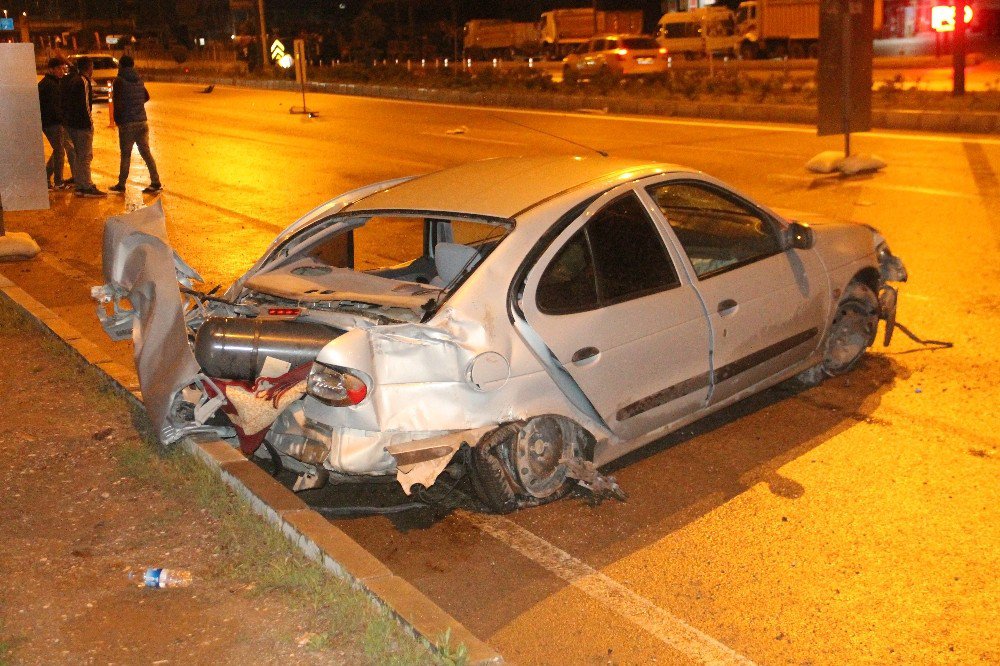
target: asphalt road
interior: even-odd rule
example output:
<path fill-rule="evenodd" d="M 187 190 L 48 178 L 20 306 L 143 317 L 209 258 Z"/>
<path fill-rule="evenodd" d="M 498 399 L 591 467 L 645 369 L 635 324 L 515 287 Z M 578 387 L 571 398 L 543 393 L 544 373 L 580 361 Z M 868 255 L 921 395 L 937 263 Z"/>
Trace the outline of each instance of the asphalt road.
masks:
<path fill-rule="evenodd" d="M 682 163 L 715 175 L 768 204 L 869 222 L 881 230 L 910 269 L 911 281 L 902 288 L 898 318 L 920 336 L 954 342 L 954 349 L 930 350 L 898 334 L 889 349 L 876 349 L 855 372 L 800 394 L 774 389 L 632 455 L 613 471 L 631 499 L 592 507 L 575 498 L 503 518 L 458 511 L 449 515 L 341 520 L 338 524 L 515 663 L 797 663 L 1000 663 L 1000 581 L 1000 496 L 996 398 L 1000 375 L 995 335 L 1000 328 L 1000 139 L 879 132 L 854 136 L 854 150 L 876 153 L 890 164 L 881 174 L 850 179 L 811 176 L 802 165 L 820 150 L 840 148 L 840 138 L 817 138 L 809 127 L 480 109 L 316 95 L 306 101 L 321 114 L 313 119 L 287 113 L 302 100 L 293 94 L 218 88 L 206 96 L 190 85 L 150 85 L 152 143 L 166 189 L 163 198 L 175 247 L 210 282 L 227 283 L 246 268 L 278 230 L 315 204 L 364 183 L 494 156 L 585 151 L 570 140 L 618 155 Z M 49 259 L 3 272 L 60 308 L 75 324 L 89 316 L 79 290 L 58 285 L 82 279 L 100 283 L 100 219 L 122 209 L 122 199 L 82 200 L 55 193 L 52 212 L 43 217 L 9 214 L 8 226 L 35 234 Z M 115 182 L 117 141 L 99 107 L 94 180 L 103 188 Z M 148 183 L 137 155 L 133 158 L 133 188 Z"/>

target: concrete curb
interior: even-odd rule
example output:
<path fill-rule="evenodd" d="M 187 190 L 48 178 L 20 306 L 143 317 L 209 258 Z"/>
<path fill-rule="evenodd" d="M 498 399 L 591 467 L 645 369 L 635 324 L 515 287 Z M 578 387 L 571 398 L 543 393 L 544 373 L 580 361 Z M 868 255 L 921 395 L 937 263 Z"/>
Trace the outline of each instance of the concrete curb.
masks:
<path fill-rule="evenodd" d="M 577 96 L 554 93 L 531 93 L 515 91 L 485 91 L 481 92 L 365 84 L 312 82 L 306 85 L 310 92 L 463 105 L 508 107 L 563 111 L 598 110 L 609 113 L 765 122 L 816 124 L 817 110 L 812 106 L 765 104 L 738 104 L 726 102 L 659 99 L 607 96 Z M 984 134 L 1000 133 L 1000 113 L 875 109 L 872 113 L 872 128 Z M 237 87 L 298 92 L 301 88 L 292 80 L 256 80 L 219 76 L 147 73 L 147 80 L 204 85 L 215 83 Z"/>
<path fill-rule="evenodd" d="M 283 533 L 301 552 L 356 589 L 365 593 L 374 604 L 390 613 L 403 628 L 441 655 L 437 642 L 445 632 L 450 632 L 450 649 L 466 646 L 469 664 L 503 664 L 502 656 L 405 580 L 395 575 L 380 561 L 347 535 L 224 441 L 210 436 L 193 436 L 182 439 L 182 446 L 210 469 L 247 501 L 255 512 Z M 109 359 L 99 347 L 5 276 L 0 273 L 0 293 L 36 321 L 41 328 L 61 341 L 84 360 L 104 373 L 117 390 L 136 404 L 142 405 L 136 371 Z"/>

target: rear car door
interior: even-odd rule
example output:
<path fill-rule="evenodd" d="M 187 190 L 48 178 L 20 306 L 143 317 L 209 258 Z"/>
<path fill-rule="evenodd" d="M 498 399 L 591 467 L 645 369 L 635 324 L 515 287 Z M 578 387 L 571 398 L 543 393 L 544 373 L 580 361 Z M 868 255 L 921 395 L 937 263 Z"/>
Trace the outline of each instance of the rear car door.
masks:
<path fill-rule="evenodd" d="M 687 257 L 686 264 L 704 301 L 711 324 L 713 389 L 709 403 L 715 404 L 742 392 L 804 360 L 819 344 L 826 321 L 829 288 L 825 271 L 814 251 L 782 248 L 779 223 L 768 213 L 718 183 L 693 179 L 673 179 L 646 187 L 646 192 L 666 220 Z"/>
<path fill-rule="evenodd" d="M 691 281 L 677 271 L 678 251 L 665 242 L 664 230 L 653 221 L 649 207 L 631 186 L 619 187 L 596 200 L 549 245 L 526 276 L 520 304 L 526 320 L 549 348 L 563 369 L 571 376 L 612 431 L 624 439 L 634 438 L 705 407 L 709 375 L 709 333 L 707 316 Z"/>

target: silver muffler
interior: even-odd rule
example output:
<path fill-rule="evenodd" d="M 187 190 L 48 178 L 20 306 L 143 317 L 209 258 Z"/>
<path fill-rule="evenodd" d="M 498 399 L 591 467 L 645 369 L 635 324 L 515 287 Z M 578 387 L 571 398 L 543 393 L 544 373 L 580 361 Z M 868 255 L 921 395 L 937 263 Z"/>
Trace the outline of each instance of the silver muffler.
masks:
<path fill-rule="evenodd" d="M 340 336 L 345 331 L 320 324 L 277 319 L 227 318 L 209 318 L 197 332 L 195 344 L 195 356 L 204 373 L 210 377 L 235 380 L 254 381 L 260 374 L 267 357 L 289 362 L 291 368 L 314 361 L 322 348 L 332 340 Z"/>

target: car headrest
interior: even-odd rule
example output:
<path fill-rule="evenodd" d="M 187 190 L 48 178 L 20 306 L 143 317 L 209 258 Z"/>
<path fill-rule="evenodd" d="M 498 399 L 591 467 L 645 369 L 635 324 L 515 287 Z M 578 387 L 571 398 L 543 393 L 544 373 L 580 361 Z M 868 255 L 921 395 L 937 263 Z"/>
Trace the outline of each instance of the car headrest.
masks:
<path fill-rule="evenodd" d="M 472 266 L 478 263 L 479 257 L 475 248 L 455 243 L 441 242 L 435 245 L 435 265 L 438 275 L 434 282 L 443 286 L 451 282 L 467 265 Z"/>

